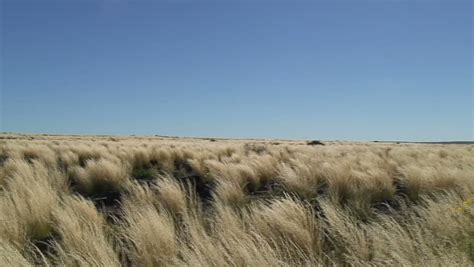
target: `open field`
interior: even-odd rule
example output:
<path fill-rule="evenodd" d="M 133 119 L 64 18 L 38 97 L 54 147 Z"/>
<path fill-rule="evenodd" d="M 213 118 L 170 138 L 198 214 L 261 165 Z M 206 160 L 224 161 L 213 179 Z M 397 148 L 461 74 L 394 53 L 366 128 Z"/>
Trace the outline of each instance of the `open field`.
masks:
<path fill-rule="evenodd" d="M 305 141 L 201 139 L 164 137 L 60 136 L 1 134 L 0 142 L 0 266 L 55 265 L 82 266 L 160 266 L 164 265 L 209 266 L 349 265 L 361 266 L 374 265 L 472 266 L 474 262 L 474 144 L 444 144 L 327 142 L 310 145 Z"/>

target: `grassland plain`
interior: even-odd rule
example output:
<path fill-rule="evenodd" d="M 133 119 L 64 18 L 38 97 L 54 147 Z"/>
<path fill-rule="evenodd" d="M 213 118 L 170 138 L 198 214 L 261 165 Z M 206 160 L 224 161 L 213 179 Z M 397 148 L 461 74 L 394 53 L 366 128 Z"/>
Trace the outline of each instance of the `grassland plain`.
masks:
<path fill-rule="evenodd" d="M 473 266 L 474 260 L 474 144 L 395 144 L 363 142 L 315 142 L 275 140 L 235 140 L 162 137 L 68 136 L 1 134 L 0 142 L 0 266 L 60 265 L 75 266 L 255 266 L 307 265 L 375 266 Z"/>

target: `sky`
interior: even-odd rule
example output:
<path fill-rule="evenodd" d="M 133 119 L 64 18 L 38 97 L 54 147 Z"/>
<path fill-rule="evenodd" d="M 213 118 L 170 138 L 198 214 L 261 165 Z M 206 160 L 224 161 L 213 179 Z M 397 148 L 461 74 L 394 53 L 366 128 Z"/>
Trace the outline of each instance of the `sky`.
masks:
<path fill-rule="evenodd" d="M 399 1 L 183 1 L 112 0 L 108 1 L 65 0 L 56 1 L 1 0 L 1 43 L 0 132 L 68 134 L 169 135 L 178 136 L 343 140 L 409 140 L 413 141 L 474 140 L 473 51 L 473 1 L 439 0 Z"/>

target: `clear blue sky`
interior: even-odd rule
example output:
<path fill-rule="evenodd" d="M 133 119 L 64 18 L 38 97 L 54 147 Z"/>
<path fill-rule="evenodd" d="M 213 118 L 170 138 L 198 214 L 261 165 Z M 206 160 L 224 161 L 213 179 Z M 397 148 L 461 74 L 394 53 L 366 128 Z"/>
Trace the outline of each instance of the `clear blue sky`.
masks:
<path fill-rule="evenodd" d="M 91 1 L 77 0 L 49 1 L 1 0 L 1 131 L 41 133 L 108 134 L 160 134 L 164 135 L 306 139 L 385 140 L 474 140 L 473 57 L 472 1 L 311 1 L 192 1 Z"/>

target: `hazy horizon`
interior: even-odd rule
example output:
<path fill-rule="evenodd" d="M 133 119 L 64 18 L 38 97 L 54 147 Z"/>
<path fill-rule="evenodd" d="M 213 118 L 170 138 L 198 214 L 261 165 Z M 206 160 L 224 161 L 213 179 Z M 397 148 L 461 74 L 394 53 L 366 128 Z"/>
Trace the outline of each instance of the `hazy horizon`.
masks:
<path fill-rule="evenodd" d="M 236 1 L 220 3 L 206 1 L 197 3 L 155 1 L 1 1 L 1 53 L 0 132 L 67 134 L 161 135 L 191 137 L 305 139 L 370 141 L 374 140 L 413 141 L 474 141 L 474 108 L 472 70 L 472 1 L 402 1 L 378 3 L 367 1 L 331 3 L 327 1 L 304 2 L 268 1 L 255 3 Z"/>

